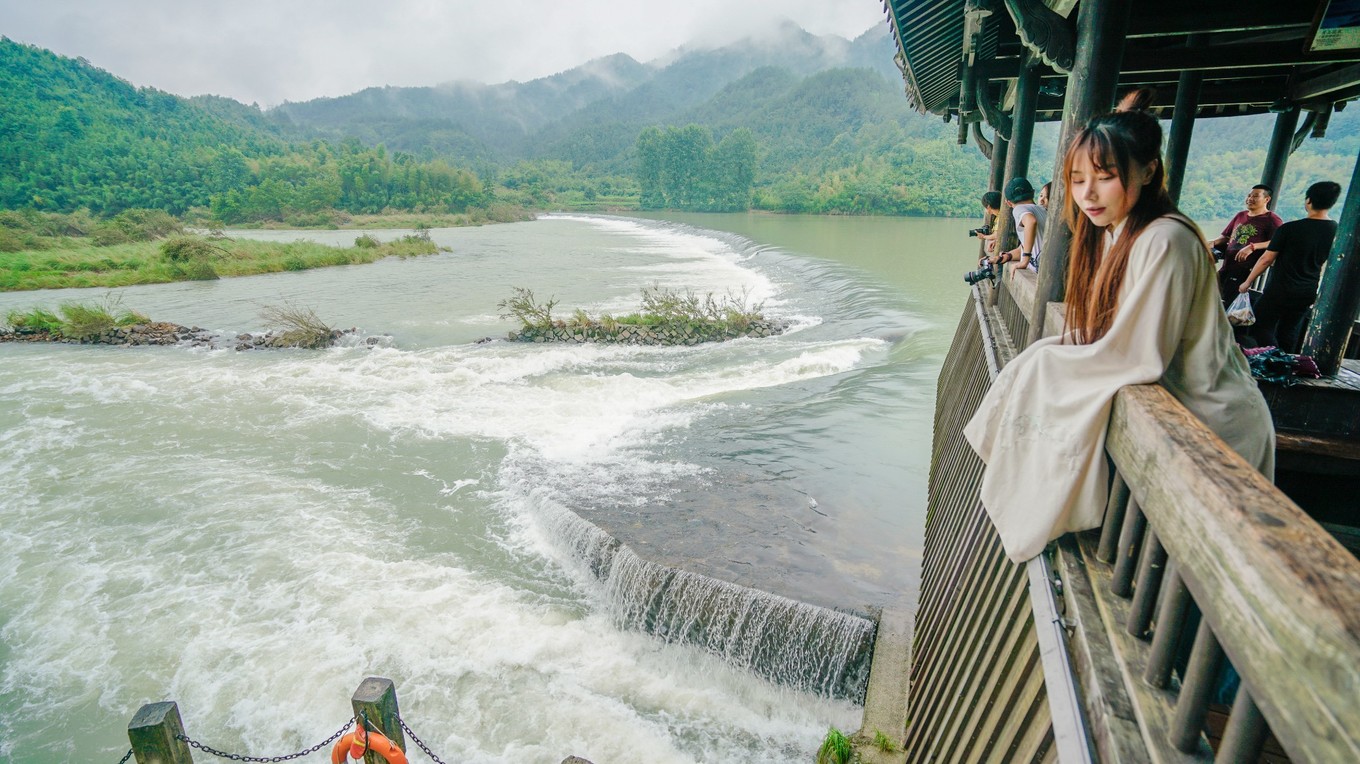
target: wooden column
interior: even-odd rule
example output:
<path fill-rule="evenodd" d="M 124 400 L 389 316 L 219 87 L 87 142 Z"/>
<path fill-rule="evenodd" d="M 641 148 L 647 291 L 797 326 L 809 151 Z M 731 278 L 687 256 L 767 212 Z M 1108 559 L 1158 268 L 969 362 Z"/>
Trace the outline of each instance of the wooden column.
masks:
<path fill-rule="evenodd" d="M 1303 343 L 1302 354 L 1314 357 L 1322 374 L 1329 376 L 1337 375 L 1355 319 L 1360 312 L 1360 237 L 1356 234 L 1360 225 L 1360 157 L 1352 175 L 1331 256 L 1323 273 L 1318 297 Z"/>
<path fill-rule="evenodd" d="M 1083 0 L 1078 7 L 1076 58 L 1068 78 L 1061 131 L 1056 154 L 1044 240 L 1044 252 L 1038 278 L 1038 285 L 1030 319 L 1027 344 L 1043 336 L 1047 302 L 1062 301 L 1071 233 L 1064 220 L 1063 211 L 1067 202 L 1061 171 L 1067 147 L 1091 117 L 1109 111 L 1113 106 L 1132 3 L 1121 0 Z"/>
<path fill-rule="evenodd" d="M 143 705 L 128 724 L 128 736 L 137 764 L 192 764 L 193 760 L 189 746 L 180 738 L 184 736 L 184 729 L 176 703 L 168 701 Z"/>
<path fill-rule="evenodd" d="M 400 722 L 400 717 L 394 684 L 390 679 L 378 677 L 367 677 L 352 695 L 352 708 L 357 719 L 366 718 L 369 723 L 405 752 L 407 748 Z M 365 764 L 385 764 L 385 759 L 369 750 L 365 754 Z"/>
<path fill-rule="evenodd" d="M 1180 74 L 1172 119 L 1168 135 L 1166 158 L 1166 183 L 1168 192 L 1173 202 L 1178 201 L 1184 179 L 1186 164 L 1204 75 L 1198 70 L 1187 70 Z M 1189 35 L 1187 45 L 1193 47 L 1201 46 L 1205 37 L 1202 33 Z"/>
<path fill-rule="evenodd" d="M 1295 106 L 1285 111 L 1278 113 L 1268 149 L 1260 183 L 1270 186 L 1273 190 L 1269 208 L 1274 209 L 1281 192 L 1281 185 L 1289 156 L 1292 150 L 1295 130 L 1297 126 L 1300 114 L 1299 108 Z"/>
<path fill-rule="evenodd" d="M 1009 141 L 997 131 L 994 135 L 989 180 L 989 186 L 988 190 L 1003 191 L 1005 179 L 1005 171 L 1009 149 Z"/>
<path fill-rule="evenodd" d="M 1012 111 L 1012 123 L 1011 146 L 1006 162 L 1005 178 L 1008 182 L 1011 178 L 1027 176 L 1037 107 L 1041 73 L 1040 64 L 1027 56 L 1027 63 L 1021 67 L 1017 83 L 1015 105 Z"/>

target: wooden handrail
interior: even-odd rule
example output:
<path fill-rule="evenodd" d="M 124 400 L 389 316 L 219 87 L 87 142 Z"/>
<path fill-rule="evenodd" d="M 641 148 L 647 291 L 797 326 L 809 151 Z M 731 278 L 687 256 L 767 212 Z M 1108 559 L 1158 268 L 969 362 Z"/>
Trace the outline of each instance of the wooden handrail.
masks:
<path fill-rule="evenodd" d="M 1128 387 L 1116 395 L 1106 447 L 1229 658 L 1287 752 L 1307 752 L 1307 760 L 1360 761 L 1360 620 L 1360 562 L 1157 384 Z"/>

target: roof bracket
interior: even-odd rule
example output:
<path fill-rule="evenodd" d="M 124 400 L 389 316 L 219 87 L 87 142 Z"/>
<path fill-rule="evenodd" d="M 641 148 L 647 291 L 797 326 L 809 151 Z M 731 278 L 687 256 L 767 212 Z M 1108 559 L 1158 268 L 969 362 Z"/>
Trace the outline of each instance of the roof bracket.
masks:
<path fill-rule="evenodd" d="M 1041 0 L 1005 0 L 1006 7 L 1013 20 L 1021 42 L 1042 61 L 1062 73 L 1070 73 L 1075 60 L 1075 35 L 1066 18 L 1052 10 Z"/>
<path fill-rule="evenodd" d="M 986 78 L 979 77 L 975 79 L 976 93 L 976 103 L 987 123 L 992 126 L 996 133 L 1007 140 L 1010 140 L 1012 129 L 1012 119 L 992 100 L 987 88 L 988 82 Z"/>

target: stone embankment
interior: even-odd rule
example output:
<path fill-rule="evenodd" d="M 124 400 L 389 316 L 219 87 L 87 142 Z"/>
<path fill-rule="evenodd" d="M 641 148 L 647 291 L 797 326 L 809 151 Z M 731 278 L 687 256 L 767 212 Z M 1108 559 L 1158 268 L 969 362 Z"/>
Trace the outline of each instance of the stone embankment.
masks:
<path fill-rule="evenodd" d="M 609 326 L 599 323 L 584 325 L 557 324 L 551 327 L 529 327 L 509 333 L 508 340 L 520 342 L 543 342 L 604 343 L 638 345 L 694 345 L 706 342 L 718 342 L 743 337 L 761 338 L 781 334 L 788 326 L 782 322 L 758 320 L 739 327 L 730 324 L 694 322 L 649 325 L 617 324 Z"/>
<path fill-rule="evenodd" d="M 302 342 L 292 332 L 242 333 L 229 338 L 197 327 L 189 327 L 167 322 L 152 322 L 112 328 L 93 336 L 82 338 L 70 338 L 44 331 L 29 331 L 0 328 L 0 342 L 30 342 L 122 346 L 162 346 L 179 345 L 212 349 L 229 346 L 237 350 L 300 347 L 318 347 L 332 345 L 345 335 L 354 333 L 356 329 L 332 330 L 328 341 L 321 337 L 319 343 L 309 338 Z"/>

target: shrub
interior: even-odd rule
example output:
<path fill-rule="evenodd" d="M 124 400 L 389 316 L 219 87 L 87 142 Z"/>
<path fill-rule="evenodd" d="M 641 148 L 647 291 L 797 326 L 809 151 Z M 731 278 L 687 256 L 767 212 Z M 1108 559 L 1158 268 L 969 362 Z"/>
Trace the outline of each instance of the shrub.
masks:
<path fill-rule="evenodd" d="M 540 305 L 531 290 L 525 288 L 513 287 L 516 296 L 499 301 L 497 307 L 505 312 L 501 314 L 501 318 L 514 318 L 520 320 L 526 329 L 538 328 L 545 329 L 554 326 L 551 311 L 558 304 L 557 300 L 551 298 L 545 303 Z"/>
<path fill-rule="evenodd" d="M 881 730 L 875 729 L 874 735 L 872 743 L 875 748 L 886 753 L 896 752 L 897 748 L 897 744 L 883 732 Z"/>
<path fill-rule="evenodd" d="M 109 222 L 103 222 L 95 225 L 91 233 L 91 237 L 95 246 L 112 246 L 132 242 L 133 238 L 122 228 Z"/>
<path fill-rule="evenodd" d="M 308 266 L 304 259 L 300 256 L 296 254 L 291 254 L 283 259 L 283 266 L 286 271 L 299 271 L 306 270 Z"/>
<path fill-rule="evenodd" d="M 817 753 L 816 764 L 850 764 L 853 756 L 853 748 L 848 738 L 840 731 L 834 727 L 830 727 Z"/>
<path fill-rule="evenodd" d="M 334 342 L 335 331 L 318 317 L 312 309 L 285 304 L 266 306 L 261 309 L 261 317 L 273 328 L 279 331 L 279 336 L 286 345 L 298 347 L 316 349 L 330 346 Z"/>
<path fill-rule="evenodd" d="M 44 332 L 60 334 L 62 322 L 61 318 L 49 311 L 38 308 L 25 312 L 13 310 L 6 314 L 6 323 L 17 332 L 26 334 Z"/>
<path fill-rule="evenodd" d="M 378 239 L 368 234 L 363 234 L 356 238 L 354 242 L 354 245 L 359 248 L 370 249 L 379 247 L 380 243 Z"/>
<path fill-rule="evenodd" d="M 185 277 L 190 280 L 197 280 L 201 281 L 212 280 L 218 280 L 220 277 L 213 265 L 208 261 L 199 259 L 188 263 L 183 266 L 182 271 Z"/>
<path fill-rule="evenodd" d="M 165 211 L 156 209 L 129 209 L 111 218 L 108 222 L 123 231 L 129 241 L 148 241 L 183 232 L 183 226 L 181 222 Z"/>
<path fill-rule="evenodd" d="M 14 231 L 6 227 L 0 227 L 0 252 L 18 252 L 26 249 L 23 238 Z"/>
<path fill-rule="evenodd" d="M 166 240 L 160 247 L 161 254 L 167 260 L 173 263 L 186 263 L 196 261 L 205 261 L 215 256 L 230 253 L 226 250 L 202 238 L 194 236 L 180 236 Z"/>
<path fill-rule="evenodd" d="M 65 337 L 77 339 L 86 339 L 96 337 L 118 325 L 117 319 L 105 305 L 68 302 L 61 305 L 59 309 L 62 316 L 61 333 Z"/>

